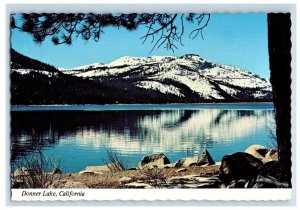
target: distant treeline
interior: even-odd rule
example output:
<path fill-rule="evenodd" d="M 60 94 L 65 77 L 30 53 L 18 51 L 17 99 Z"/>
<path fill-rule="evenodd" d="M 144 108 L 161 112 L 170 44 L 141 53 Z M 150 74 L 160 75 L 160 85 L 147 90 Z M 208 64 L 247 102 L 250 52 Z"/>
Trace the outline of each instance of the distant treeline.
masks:
<path fill-rule="evenodd" d="M 58 72 L 57 68 L 56 68 L 53 66 L 42 62 L 28 57 L 17 52 L 16 52 L 12 47 L 10 51 L 11 61 L 11 68 L 14 69 L 31 69 L 48 71 L 53 72 Z"/>
<path fill-rule="evenodd" d="M 36 104 L 107 104 L 124 103 L 128 104 L 137 103 L 191 103 L 214 102 L 234 102 L 241 101 L 240 99 L 214 100 L 201 99 L 196 93 L 192 93 L 182 87 L 183 93 L 186 93 L 185 98 L 181 98 L 174 95 L 167 95 L 157 91 L 138 88 L 132 84 L 132 81 L 116 80 L 97 81 L 80 78 L 68 75 L 60 75 L 52 77 L 35 72 L 23 75 L 13 72 L 11 75 L 11 104 L 14 105 L 23 104 L 25 105 Z M 271 101 L 269 100 L 256 100 L 253 98 L 246 98 L 247 93 L 244 97 L 243 101 Z"/>

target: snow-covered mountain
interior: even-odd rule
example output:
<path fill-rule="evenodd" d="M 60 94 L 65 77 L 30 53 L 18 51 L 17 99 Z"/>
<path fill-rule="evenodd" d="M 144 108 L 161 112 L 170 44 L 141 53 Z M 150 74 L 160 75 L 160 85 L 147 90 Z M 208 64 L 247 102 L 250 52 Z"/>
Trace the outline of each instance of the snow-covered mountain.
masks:
<path fill-rule="evenodd" d="M 180 57 L 168 56 L 134 57 L 125 56 L 106 64 L 98 63 L 70 69 L 59 69 L 62 73 L 101 82 L 105 81 L 114 83 L 114 81 L 123 87 L 128 85 L 141 90 L 153 91 L 163 95 L 166 95 L 178 98 L 182 102 L 186 98 L 198 100 L 211 101 L 244 101 L 271 100 L 272 96 L 271 91 L 271 85 L 269 80 L 258 76 L 251 72 L 243 70 L 237 67 L 216 64 L 206 60 L 197 55 L 188 54 Z"/>

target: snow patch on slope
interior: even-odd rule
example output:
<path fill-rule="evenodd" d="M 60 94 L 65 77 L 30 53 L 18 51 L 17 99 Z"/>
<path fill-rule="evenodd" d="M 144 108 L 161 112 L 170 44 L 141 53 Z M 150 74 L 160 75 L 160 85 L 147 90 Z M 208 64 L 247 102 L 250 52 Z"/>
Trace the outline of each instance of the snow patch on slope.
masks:
<path fill-rule="evenodd" d="M 230 94 L 232 96 L 236 95 L 238 92 L 238 91 L 232 88 L 228 87 L 224 85 L 219 84 L 219 87 L 228 94 Z"/>
<path fill-rule="evenodd" d="M 12 72 L 16 72 L 22 75 L 31 74 L 29 73 L 34 72 L 42 74 L 47 76 L 49 77 L 56 76 L 59 74 L 56 72 L 51 72 L 43 70 L 39 70 L 27 69 L 12 69 Z"/>
<path fill-rule="evenodd" d="M 158 91 L 164 94 L 172 94 L 180 97 L 184 97 L 184 96 L 180 91 L 180 89 L 172 85 L 166 85 L 156 81 L 141 81 L 139 82 L 134 82 L 135 86 L 146 89 L 150 89 L 153 90 Z"/>
<path fill-rule="evenodd" d="M 57 69 L 61 71 L 76 70 L 81 70 L 92 69 L 101 67 L 105 64 L 99 63 L 98 62 L 96 63 L 90 64 L 77 67 L 73 68 L 59 68 Z"/>

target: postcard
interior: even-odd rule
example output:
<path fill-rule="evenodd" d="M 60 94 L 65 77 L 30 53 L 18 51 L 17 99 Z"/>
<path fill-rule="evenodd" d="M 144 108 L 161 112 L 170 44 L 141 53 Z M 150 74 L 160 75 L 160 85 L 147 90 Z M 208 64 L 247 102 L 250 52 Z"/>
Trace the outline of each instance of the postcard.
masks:
<path fill-rule="evenodd" d="M 217 13 L 209 12 L 187 13 L 167 13 L 67 12 L 33 12 L 25 11 L 10 13 L 10 126 L 11 130 L 10 173 L 11 200 L 19 201 L 104 200 L 290 200 L 292 191 L 291 114 L 291 13 Z"/>

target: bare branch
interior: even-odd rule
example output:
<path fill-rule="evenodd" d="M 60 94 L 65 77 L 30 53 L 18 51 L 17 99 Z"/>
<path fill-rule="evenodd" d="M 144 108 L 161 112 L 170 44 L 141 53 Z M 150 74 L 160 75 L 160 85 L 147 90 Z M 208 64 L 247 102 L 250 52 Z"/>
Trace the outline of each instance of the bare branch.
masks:
<path fill-rule="evenodd" d="M 153 46 L 150 52 L 163 46 L 168 50 L 173 50 L 178 49 L 177 43 L 183 47 L 182 37 L 184 36 L 185 28 L 185 24 L 196 22 L 198 27 L 189 34 L 189 37 L 193 39 L 200 34 L 203 40 L 203 30 L 207 25 L 210 18 L 209 14 L 171 14 L 160 14 L 156 13 L 150 14 L 145 13 L 141 14 L 132 13 L 130 14 L 110 14 L 76 13 L 43 13 L 39 14 L 35 13 L 21 15 L 21 20 L 17 20 L 13 14 L 11 17 L 11 28 L 23 31 L 32 35 L 33 39 L 36 43 L 42 43 L 47 37 L 51 37 L 52 41 L 55 45 L 62 44 L 66 44 L 70 45 L 78 36 L 87 41 L 91 39 L 97 42 L 100 40 L 101 34 L 104 34 L 104 28 L 109 27 L 125 28 L 130 31 L 136 29 L 143 24 L 147 29 L 146 34 L 141 37 L 142 43 L 143 44 L 150 40 L 150 42 Z"/>
<path fill-rule="evenodd" d="M 198 26 L 201 26 L 195 29 L 190 33 L 189 38 L 193 38 L 192 39 L 196 38 L 199 34 L 199 33 L 201 34 L 201 38 L 204 39 L 203 34 L 203 29 L 208 25 L 210 18 L 210 14 L 203 14 L 199 15 L 196 19 L 198 20 Z M 207 19 L 205 21 L 204 25 L 200 25 L 202 24 L 204 19 L 207 15 Z"/>

